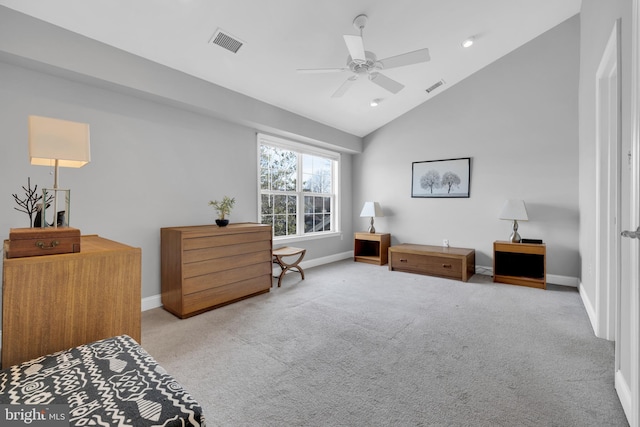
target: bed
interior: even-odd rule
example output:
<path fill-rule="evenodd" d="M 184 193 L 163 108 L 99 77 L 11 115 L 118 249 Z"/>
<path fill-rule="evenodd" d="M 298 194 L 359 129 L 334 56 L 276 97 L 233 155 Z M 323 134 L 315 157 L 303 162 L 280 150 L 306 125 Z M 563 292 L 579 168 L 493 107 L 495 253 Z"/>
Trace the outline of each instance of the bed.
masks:
<path fill-rule="evenodd" d="M 68 421 L 71 426 L 101 425 L 118 426 L 205 426 L 201 407 L 137 342 L 128 336 L 121 335 L 41 357 L 5 369 L 0 372 L 0 404 L 35 405 L 68 405 Z"/>

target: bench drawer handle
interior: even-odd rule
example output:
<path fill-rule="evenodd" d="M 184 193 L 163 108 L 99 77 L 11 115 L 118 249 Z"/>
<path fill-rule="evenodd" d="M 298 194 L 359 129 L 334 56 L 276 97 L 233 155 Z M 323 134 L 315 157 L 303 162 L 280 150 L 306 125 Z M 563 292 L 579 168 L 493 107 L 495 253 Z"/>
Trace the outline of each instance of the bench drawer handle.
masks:
<path fill-rule="evenodd" d="M 45 250 L 48 249 L 52 249 L 59 245 L 59 241 L 55 240 L 52 240 L 49 246 L 45 246 L 45 243 L 41 241 L 38 241 L 34 244 L 41 249 Z"/>
<path fill-rule="evenodd" d="M 406 259 L 400 259 L 400 262 L 402 263 L 406 263 L 409 261 Z"/>
<path fill-rule="evenodd" d="M 452 268 L 452 265 L 450 264 L 442 264 L 442 267 L 448 269 Z"/>

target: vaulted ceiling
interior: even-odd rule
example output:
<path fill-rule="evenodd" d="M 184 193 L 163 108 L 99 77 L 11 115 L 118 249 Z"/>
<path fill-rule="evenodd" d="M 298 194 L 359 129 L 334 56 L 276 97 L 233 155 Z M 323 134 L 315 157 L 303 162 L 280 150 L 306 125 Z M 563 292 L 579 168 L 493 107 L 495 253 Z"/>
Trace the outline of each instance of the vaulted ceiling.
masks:
<path fill-rule="evenodd" d="M 364 136 L 440 93 L 482 68 L 579 12 L 582 0 L 185 0 L 0 0 L 0 4 L 115 47 L 358 136 Z M 392 93 L 361 75 L 341 97 L 331 97 L 353 73 L 349 71 L 325 73 L 300 73 L 297 69 L 346 67 L 349 53 L 343 35 L 361 35 L 353 25 L 354 17 L 365 13 L 368 18 L 363 34 L 365 50 L 376 53 L 378 60 L 428 47 L 431 61 L 382 70 L 381 74 L 404 85 L 398 93 Z M 236 54 L 210 41 L 219 29 L 243 43 Z M 474 37 L 474 45 L 465 49 L 460 44 L 468 37 Z M 445 82 L 430 93 L 425 90 L 440 81 Z M 376 108 L 369 105 L 373 99 L 381 100 Z"/>

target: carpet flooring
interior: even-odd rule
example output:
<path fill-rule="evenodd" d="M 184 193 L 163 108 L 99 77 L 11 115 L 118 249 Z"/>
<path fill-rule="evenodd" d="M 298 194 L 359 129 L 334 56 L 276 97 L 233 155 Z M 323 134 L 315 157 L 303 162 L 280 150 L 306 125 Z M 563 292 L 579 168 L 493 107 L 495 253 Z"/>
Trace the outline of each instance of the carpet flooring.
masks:
<path fill-rule="evenodd" d="M 468 283 L 432 277 L 391 271 L 386 268 L 347 260 L 305 270 L 306 281 L 293 272 L 285 277 L 281 288 L 182 321 L 160 308 L 142 313 L 142 346 L 203 405 L 208 426 L 616 426 L 628 425 L 614 388 L 614 344 L 595 337 L 576 288 L 552 286 L 545 290 L 493 283 L 488 276 L 474 275 Z"/>

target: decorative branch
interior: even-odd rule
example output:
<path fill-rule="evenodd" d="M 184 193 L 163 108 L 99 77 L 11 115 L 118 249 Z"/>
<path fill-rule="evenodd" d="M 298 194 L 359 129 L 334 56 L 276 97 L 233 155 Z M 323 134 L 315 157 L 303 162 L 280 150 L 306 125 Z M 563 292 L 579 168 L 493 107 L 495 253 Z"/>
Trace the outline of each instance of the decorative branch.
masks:
<path fill-rule="evenodd" d="M 18 205 L 18 207 L 14 207 L 14 209 L 27 214 L 29 217 L 29 227 L 33 227 L 33 214 L 37 212 L 38 208 L 38 203 L 43 199 L 42 195 L 37 194 L 37 184 L 32 190 L 30 182 L 30 177 L 28 177 L 28 187 L 21 186 L 25 193 L 25 198 L 23 199 L 19 198 L 17 194 L 11 194 Z M 53 194 L 49 194 L 46 201 L 47 207 L 53 198 Z"/>

